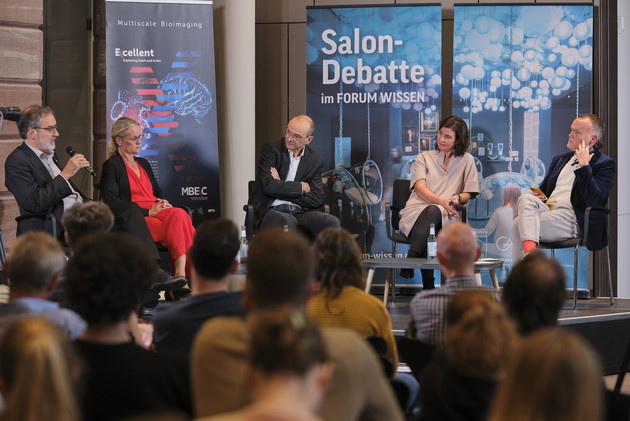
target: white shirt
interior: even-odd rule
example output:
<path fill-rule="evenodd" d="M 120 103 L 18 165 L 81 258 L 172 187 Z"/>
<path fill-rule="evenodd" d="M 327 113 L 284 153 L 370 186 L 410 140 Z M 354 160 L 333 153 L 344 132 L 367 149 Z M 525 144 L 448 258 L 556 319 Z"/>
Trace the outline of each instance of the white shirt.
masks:
<path fill-rule="evenodd" d="M 298 169 L 301 158 L 304 153 L 304 149 L 303 149 L 298 157 L 294 157 L 292 152 L 288 151 L 290 159 L 290 164 L 286 179 L 283 181 L 295 181 L 295 177 Z M 284 200 L 276 199 L 271 205 L 271 207 L 277 206 L 283 204 L 290 204 L 298 206 L 292 202 Z"/>
<path fill-rule="evenodd" d="M 554 189 L 546 203 L 550 210 L 559 209 L 573 209 L 570 200 L 571 193 L 575 177 L 574 171 L 579 167 L 571 165 L 572 159 L 570 159 L 564 166 L 559 175 Z"/>
<path fill-rule="evenodd" d="M 44 165 L 44 166 L 53 179 L 59 175 L 61 171 L 58 167 L 53 160 L 53 154 L 47 154 L 33 147 L 25 142 L 27 146 L 31 149 Z M 62 175 L 62 177 L 73 192 L 71 194 L 63 198 L 64 207 L 64 211 L 68 209 L 75 204 L 83 202 L 81 195 L 73 189 L 72 185 Z"/>

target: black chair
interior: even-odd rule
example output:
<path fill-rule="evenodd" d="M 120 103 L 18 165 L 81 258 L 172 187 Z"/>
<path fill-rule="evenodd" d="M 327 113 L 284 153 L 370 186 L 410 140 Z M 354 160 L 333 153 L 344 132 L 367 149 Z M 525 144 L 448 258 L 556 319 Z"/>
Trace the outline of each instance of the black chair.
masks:
<path fill-rule="evenodd" d="M 406 203 L 410 196 L 410 180 L 400 179 L 395 179 L 393 185 L 393 190 L 390 203 L 385 204 L 386 230 L 387 236 L 392 242 L 392 257 L 396 257 L 396 243 L 407 244 L 411 244 L 410 240 L 399 230 L 400 212 L 405 207 Z M 466 205 L 457 205 L 456 208 L 460 213 L 462 222 L 466 222 Z M 391 288 L 392 296 L 392 300 L 395 301 L 396 270 L 393 268 L 392 284 Z"/>
<path fill-rule="evenodd" d="M 245 217 L 245 221 L 246 235 L 249 241 L 254 235 L 254 208 L 252 204 L 247 204 L 243 206 L 243 210 L 246 214 Z M 255 180 L 248 180 L 248 198 L 251 197 L 253 190 L 255 186 Z M 330 208 L 328 204 L 323 204 L 322 209 L 326 214 L 330 214 Z"/>
<path fill-rule="evenodd" d="M 253 205 L 249 204 L 243 205 L 243 209 L 246 213 L 245 219 L 246 235 L 249 241 L 253 237 L 254 229 L 254 210 Z M 248 199 L 251 195 L 255 185 L 255 180 L 250 180 L 248 183 Z"/>
<path fill-rule="evenodd" d="M 559 249 L 573 248 L 574 252 L 574 273 L 573 296 L 573 309 L 576 309 L 577 303 L 577 285 L 578 251 L 579 245 L 586 245 L 588 236 L 589 226 L 589 220 L 591 211 L 600 211 L 608 215 L 610 214 L 611 210 L 604 207 L 592 206 L 586 208 L 585 213 L 584 237 L 576 237 L 561 241 L 551 242 L 539 242 L 539 248 L 551 250 L 551 257 L 555 258 L 554 250 Z M 612 274 L 610 262 L 610 254 L 608 246 L 605 247 L 608 267 L 608 283 L 610 295 L 610 302 L 611 306 L 614 305 L 614 300 L 612 282 Z M 599 250 L 591 250 L 594 251 L 601 251 Z"/>
<path fill-rule="evenodd" d="M 0 284 L 4 285 L 8 285 L 8 280 L 5 278 L 4 273 L 4 267 L 6 259 L 6 251 L 3 239 L 2 230 L 1 226 L 0 229 Z"/>
<path fill-rule="evenodd" d="M 41 219 L 43 220 L 50 219 L 51 223 L 51 230 L 50 234 L 56 239 L 62 240 L 58 236 L 61 232 L 57 229 L 60 227 L 60 223 L 52 212 L 50 213 L 42 212 L 40 213 L 33 213 L 26 215 L 22 215 L 15 218 L 16 222 L 20 222 L 24 220 L 36 218 L 37 219 Z"/>
<path fill-rule="evenodd" d="M 400 337 L 397 342 L 397 348 L 400 356 L 410 369 L 416 379 L 420 381 L 422 375 L 425 369 L 431 361 L 436 347 L 433 345 L 414 339 L 407 337 Z"/>

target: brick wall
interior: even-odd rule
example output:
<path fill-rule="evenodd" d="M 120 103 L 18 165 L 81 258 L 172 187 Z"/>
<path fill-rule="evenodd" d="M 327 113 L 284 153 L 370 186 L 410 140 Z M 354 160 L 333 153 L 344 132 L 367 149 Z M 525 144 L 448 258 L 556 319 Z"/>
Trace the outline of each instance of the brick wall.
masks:
<path fill-rule="evenodd" d="M 40 84 L 42 79 L 43 57 L 43 34 L 39 27 L 43 24 L 43 0 L 1 0 L 0 5 L 0 71 L 0 106 L 16 106 L 23 108 L 29 104 L 42 104 L 42 90 Z M 15 122 L 5 122 L 0 133 L 0 208 L 0 225 L 6 246 L 10 247 L 15 239 L 16 226 L 15 217 L 19 215 L 17 205 L 13 197 L 7 190 L 4 183 L 4 163 L 8 154 L 21 143 Z"/>

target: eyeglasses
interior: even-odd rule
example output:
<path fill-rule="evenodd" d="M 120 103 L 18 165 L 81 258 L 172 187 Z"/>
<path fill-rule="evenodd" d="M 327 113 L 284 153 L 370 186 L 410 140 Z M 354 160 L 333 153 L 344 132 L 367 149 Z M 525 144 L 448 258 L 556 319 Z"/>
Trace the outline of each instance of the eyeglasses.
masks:
<path fill-rule="evenodd" d="M 132 138 L 119 137 L 122 139 L 130 141 L 134 143 L 140 143 L 143 138 L 145 138 L 145 134 L 141 134 Z"/>
<path fill-rule="evenodd" d="M 287 127 L 286 129 L 285 136 L 287 138 L 293 138 L 299 142 L 300 141 L 303 139 L 303 136 L 293 132 Z"/>
<path fill-rule="evenodd" d="M 56 125 L 52 126 L 46 127 L 33 127 L 33 129 L 37 129 L 46 130 L 50 132 L 51 134 L 58 130 L 58 126 Z"/>

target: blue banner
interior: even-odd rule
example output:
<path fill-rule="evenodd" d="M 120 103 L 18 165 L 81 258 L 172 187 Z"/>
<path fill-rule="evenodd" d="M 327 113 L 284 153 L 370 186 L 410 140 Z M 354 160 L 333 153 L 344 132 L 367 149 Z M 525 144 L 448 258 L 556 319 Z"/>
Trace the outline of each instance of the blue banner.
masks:
<path fill-rule="evenodd" d="M 437 5 L 425 6 L 323 7 L 307 8 L 307 114 L 314 120 L 316 128 L 311 146 L 325 159 L 325 201 L 340 219 L 343 226 L 362 240 L 365 257 L 391 257 L 391 244 L 386 235 L 384 220 L 384 204 L 390 201 L 393 179 L 410 177 L 410 170 L 417 154 L 433 147 L 441 114 L 441 66 L 442 56 L 441 7 Z M 396 252 L 403 258 L 407 251 L 402 247 Z"/>
<path fill-rule="evenodd" d="M 468 205 L 468 222 L 477 229 L 484 256 L 504 259 L 506 273 L 512 264 L 511 224 L 516 213 L 515 204 L 520 194 L 530 194 L 529 186 L 538 186 L 543 179 L 553 156 L 568 152 L 566 145 L 572 121 L 580 114 L 592 112 L 593 7 L 588 5 L 464 6 L 454 8 L 453 95 L 453 113 L 468 121 L 471 134 L 471 152 L 475 158 L 480 179 L 480 196 Z M 556 256 L 565 266 L 569 284 L 573 285 L 573 252 L 569 249 L 556 252 Z M 588 253 L 584 248 L 579 256 L 578 286 L 587 288 Z"/>
<path fill-rule="evenodd" d="M 195 225 L 202 220 L 218 216 L 220 211 L 218 147 L 212 1 L 156 0 L 151 2 L 131 0 L 106 0 L 107 43 L 106 47 L 108 131 L 115 120 L 124 116 L 137 120 L 141 125 L 145 138 L 139 155 L 148 160 L 168 200 L 175 205 L 191 207 Z"/>

